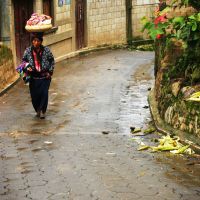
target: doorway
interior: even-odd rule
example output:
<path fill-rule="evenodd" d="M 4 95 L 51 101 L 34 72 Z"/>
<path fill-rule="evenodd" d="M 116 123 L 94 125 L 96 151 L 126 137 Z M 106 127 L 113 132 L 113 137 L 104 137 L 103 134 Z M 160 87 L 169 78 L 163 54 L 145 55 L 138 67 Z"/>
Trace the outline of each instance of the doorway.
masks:
<path fill-rule="evenodd" d="M 30 33 L 28 33 L 25 29 L 26 22 L 30 17 L 33 12 L 33 0 L 26 1 L 22 0 L 14 0 L 14 18 L 15 36 L 16 50 L 17 62 L 19 63 L 21 60 L 23 56 L 24 51 L 29 45 L 30 47 Z"/>
<path fill-rule="evenodd" d="M 81 49 L 81 48 L 85 47 L 85 33 L 84 35 L 85 31 L 85 18 L 86 14 L 85 11 L 86 6 L 84 0 L 76 0 L 75 12 L 76 16 L 76 45 L 77 49 Z"/>

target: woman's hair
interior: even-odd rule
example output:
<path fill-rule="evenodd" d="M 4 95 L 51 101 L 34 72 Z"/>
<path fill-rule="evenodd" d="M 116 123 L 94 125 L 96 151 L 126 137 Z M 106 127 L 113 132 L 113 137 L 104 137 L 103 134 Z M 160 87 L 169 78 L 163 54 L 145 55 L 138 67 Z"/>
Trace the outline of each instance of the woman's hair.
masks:
<path fill-rule="evenodd" d="M 40 40 L 42 43 L 43 41 L 43 32 L 33 32 L 35 33 L 31 33 L 31 42 L 36 38 Z"/>

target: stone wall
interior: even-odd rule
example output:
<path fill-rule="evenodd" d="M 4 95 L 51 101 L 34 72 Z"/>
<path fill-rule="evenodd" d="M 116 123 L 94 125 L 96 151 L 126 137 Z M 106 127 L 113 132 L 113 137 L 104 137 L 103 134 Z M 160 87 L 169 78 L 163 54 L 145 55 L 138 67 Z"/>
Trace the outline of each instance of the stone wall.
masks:
<path fill-rule="evenodd" d="M 186 71 L 182 68 L 181 70 L 178 69 L 180 64 L 183 59 L 184 53 L 187 53 L 180 47 L 175 46 L 166 49 L 165 42 L 159 44 L 159 47 L 157 47 L 156 54 L 158 56 L 156 66 L 156 78 L 155 85 L 156 91 L 155 93 L 158 104 L 158 108 L 160 116 L 166 123 L 171 125 L 173 128 L 193 134 L 200 137 L 200 115 L 199 102 L 192 102 L 186 100 L 194 93 L 200 91 L 200 84 L 190 84 L 183 75 Z M 175 67 L 177 69 L 175 72 Z"/>
<path fill-rule="evenodd" d="M 11 82 L 12 82 L 13 78 L 15 78 L 17 73 L 16 73 L 13 61 L 13 57 L 11 49 L 7 47 L 4 45 L 0 44 L 0 91 L 4 88 Z"/>
<path fill-rule="evenodd" d="M 158 105 L 159 115 L 166 123 L 170 125 L 174 128 L 190 134 L 194 136 L 200 137 L 200 101 L 190 101 L 189 99 L 191 96 L 193 94 L 200 91 L 200 72 L 199 68 L 200 64 L 199 58 L 200 54 L 200 39 L 193 39 L 193 35 L 188 35 L 189 39 L 182 39 L 166 37 L 156 41 L 156 52 L 155 73 L 156 77 L 155 86 L 155 95 Z M 188 20 L 187 16 L 189 16 L 198 12 L 197 10 L 193 10 L 194 12 L 189 15 L 185 15 L 185 6 L 183 11 L 182 7 L 178 7 L 182 12 L 180 13 L 185 16 L 184 20 Z M 200 23 L 197 22 L 197 27 L 200 28 Z M 199 34 L 199 28 L 195 31 Z M 173 26 L 171 26 L 172 30 L 173 32 Z M 174 10 L 177 6 L 173 8 Z"/>
<path fill-rule="evenodd" d="M 11 59 L 6 61 L 1 65 L 0 66 L 0 90 L 6 87 L 16 75 L 16 73 L 14 67 L 13 60 Z"/>
<path fill-rule="evenodd" d="M 88 39 L 88 46 L 93 46 L 105 44 L 124 43 L 126 42 L 126 14 L 125 1 L 123 0 L 103 0 L 99 1 L 95 0 L 92 0 L 87 2 L 87 17 Z"/>

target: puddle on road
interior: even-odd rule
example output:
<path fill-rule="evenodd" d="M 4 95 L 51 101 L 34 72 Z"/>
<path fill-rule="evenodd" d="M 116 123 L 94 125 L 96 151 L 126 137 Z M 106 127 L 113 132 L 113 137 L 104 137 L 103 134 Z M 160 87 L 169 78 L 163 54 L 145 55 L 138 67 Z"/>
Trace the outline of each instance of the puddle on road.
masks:
<path fill-rule="evenodd" d="M 137 128 L 143 129 L 147 128 L 147 124 L 151 121 L 151 117 L 149 109 L 146 109 L 146 108 L 148 104 L 147 98 L 149 91 L 149 87 L 150 89 L 152 85 L 154 80 L 153 75 L 153 62 L 148 63 L 140 65 L 134 72 L 131 76 L 129 81 L 128 82 L 128 83 L 122 91 L 120 102 L 121 103 L 120 108 L 121 115 L 119 119 L 119 122 L 122 128 L 120 129 L 124 132 L 122 133 L 130 134 L 130 127 L 133 126 Z"/>

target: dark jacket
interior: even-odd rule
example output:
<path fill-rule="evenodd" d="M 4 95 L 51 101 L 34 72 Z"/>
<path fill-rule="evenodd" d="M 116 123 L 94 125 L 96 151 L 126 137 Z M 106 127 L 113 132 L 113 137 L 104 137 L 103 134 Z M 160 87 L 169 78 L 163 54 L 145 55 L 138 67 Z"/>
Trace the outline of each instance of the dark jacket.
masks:
<path fill-rule="evenodd" d="M 48 47 L 41 46 L 42 53 L 40 63 L 41 63 L 41 73 L 45 73 L 47 72 L 51 74 L 52 76 L 53 72 L 55 63 L 53 55 Z M 28 47 L 25 51 L 22 60 L 29 63 L 33 70 L 33 74 L 36 73 L 40 73 L 40 72 L 36 72 L 33 54 L 33 46 L 30 46 L 32 47 Z"/>

